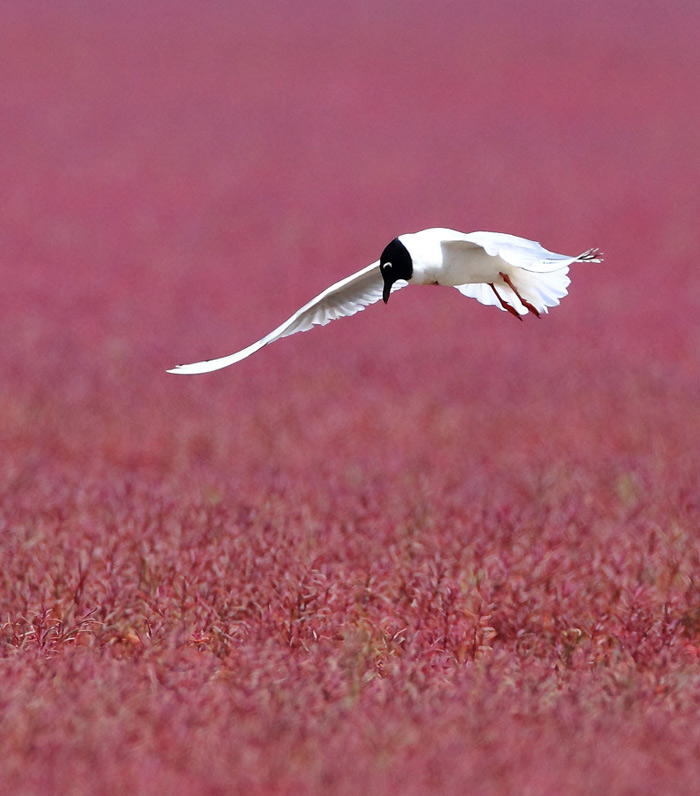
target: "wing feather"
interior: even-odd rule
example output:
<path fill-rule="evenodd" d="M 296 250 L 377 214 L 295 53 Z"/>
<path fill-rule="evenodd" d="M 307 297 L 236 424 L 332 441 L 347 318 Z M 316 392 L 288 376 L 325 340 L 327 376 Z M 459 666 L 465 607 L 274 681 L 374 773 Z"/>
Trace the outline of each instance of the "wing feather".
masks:
<path fill-rule="evenodd" d="M 577 256 L 572 256 L 555 253 L 546 249 L 538 242 L 503 233 L 481 232 L 462 234 L 462 239 L 482 247 L 487 254 L 499 258 L 509 265 L 528 271 L 533 271 L 537 273 L 545 273 L 558 270 L 579 261 L 601 262 L 598 250 L 591 249 Z"/>
<path fill-rule="evenodd" d="M 296 333 L 310 330 L 315 325 L 324 325 L 336 319 L 353 315 L 381 299 L 383 290 L 383 281 L 379 268 L 379 260 L 358 272 L 332 285 L 302 307 L 287 320 L 267 335 L 251 345 L 235 353 L 224 357 L 177 366 L 167 372 L 188 375 L 214 371 L 236 363 L 248 357 L 270 343 L 282 338 Z M 408 283 L 403 281 L 394 283 L 392 291 L 399 289 Z"/>

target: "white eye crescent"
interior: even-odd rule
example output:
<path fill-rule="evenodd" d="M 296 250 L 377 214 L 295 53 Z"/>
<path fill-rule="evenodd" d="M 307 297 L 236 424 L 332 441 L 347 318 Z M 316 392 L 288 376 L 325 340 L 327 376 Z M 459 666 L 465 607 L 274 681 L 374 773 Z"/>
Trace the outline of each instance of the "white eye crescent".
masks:
<path fill-rule="evenodd" d="M 385 262 L 383 266 L 385 270 L 387 269 L 391 269 L 392 267 L 392 263 L 390 262 Z"/>

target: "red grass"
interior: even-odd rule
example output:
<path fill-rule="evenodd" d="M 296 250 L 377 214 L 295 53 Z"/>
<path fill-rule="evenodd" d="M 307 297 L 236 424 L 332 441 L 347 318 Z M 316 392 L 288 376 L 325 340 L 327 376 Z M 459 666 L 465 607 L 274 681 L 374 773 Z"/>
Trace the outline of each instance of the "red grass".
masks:
<path fill-rule="evenodd" d="M 416 0 L 397 15 L 393 5 L 274 7 L 265 12 L 177 4 L 101 4 L 70 10 L 33 2 L 0 11 L 2 183 L 0 459 L 0 780 L 4 794 L 78 794 L 697 794 L 700 778 L 700 539 L 700 380 L 696 259 L 700 210 L 695 5 L 678 3 L 658 13 L 630 4 L 576 6 L 545 2 L 533 10 L 454 10 L 443 17 Z M 371 261 L 395 234 L 434 225 L 494 229 L 535 237 L 559 252 L 602 247 L 607 263 L 577 268 L 569 297 L 545 319 L 521 324 L 450 291 L 412 290 L 355 318 L 278 343 L 228 371 L 197 379 L 164 374 L 176 362 L 226 354 L 258 338 L 328 283 Z"/>

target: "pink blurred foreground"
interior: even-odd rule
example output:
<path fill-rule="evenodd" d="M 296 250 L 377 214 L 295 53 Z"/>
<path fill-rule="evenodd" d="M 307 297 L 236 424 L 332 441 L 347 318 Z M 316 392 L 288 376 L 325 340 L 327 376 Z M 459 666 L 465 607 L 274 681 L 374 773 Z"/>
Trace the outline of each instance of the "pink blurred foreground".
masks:
<path fill-rule="evenodd" d="M 5 794 L 461 795 L 693 794 L 700 792 L 700 295 L 697 260 L 700 249 L 700 72 L 696 4 L 589 3 L 406 3 L 292 4 L 279 1 L 255 10 L 253 3 L 3 3 L 0 7 L 0 269 L 0 491 L 0 789 Z M 227 354 L 261 337 L 328 284 L 370 263 L 394 235 L 430 226 L 510 231 L 572 255 L 598 245 L 607 262 L 576 267 L 569 296 L 543 320 L 517 321 L 448 290 L 411 289 L 359 315 L 277 343 L 231 369 L 198 378 L 166 375 L 173 364 Z"/>

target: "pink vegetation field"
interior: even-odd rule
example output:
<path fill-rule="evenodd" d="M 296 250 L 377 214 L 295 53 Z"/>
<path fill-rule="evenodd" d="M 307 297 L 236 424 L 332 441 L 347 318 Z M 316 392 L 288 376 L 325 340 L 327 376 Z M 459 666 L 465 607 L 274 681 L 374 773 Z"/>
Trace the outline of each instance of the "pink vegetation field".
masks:
<path fill-rule="evenodd" d="M 327 796 L 699 794 L 700 790 L 700 80 L 696 3 L 452 3 L 196 3 L 3 3 L 0 7 L 0 443 L 0 791 L 4 794 Z M 277 343 L 230 369 L 197 378 L 165 374 L 175 364 L 229 353 L 256 340 L 327 285 L 373 261 L 394 235 L 431 226 L 508 231 L 572 255 L 598 245 L 607 261 L 576 267 L 569 296 L 544 319 L 517 320 L 445 289 L 411 288 L 357 316 Z"/>

